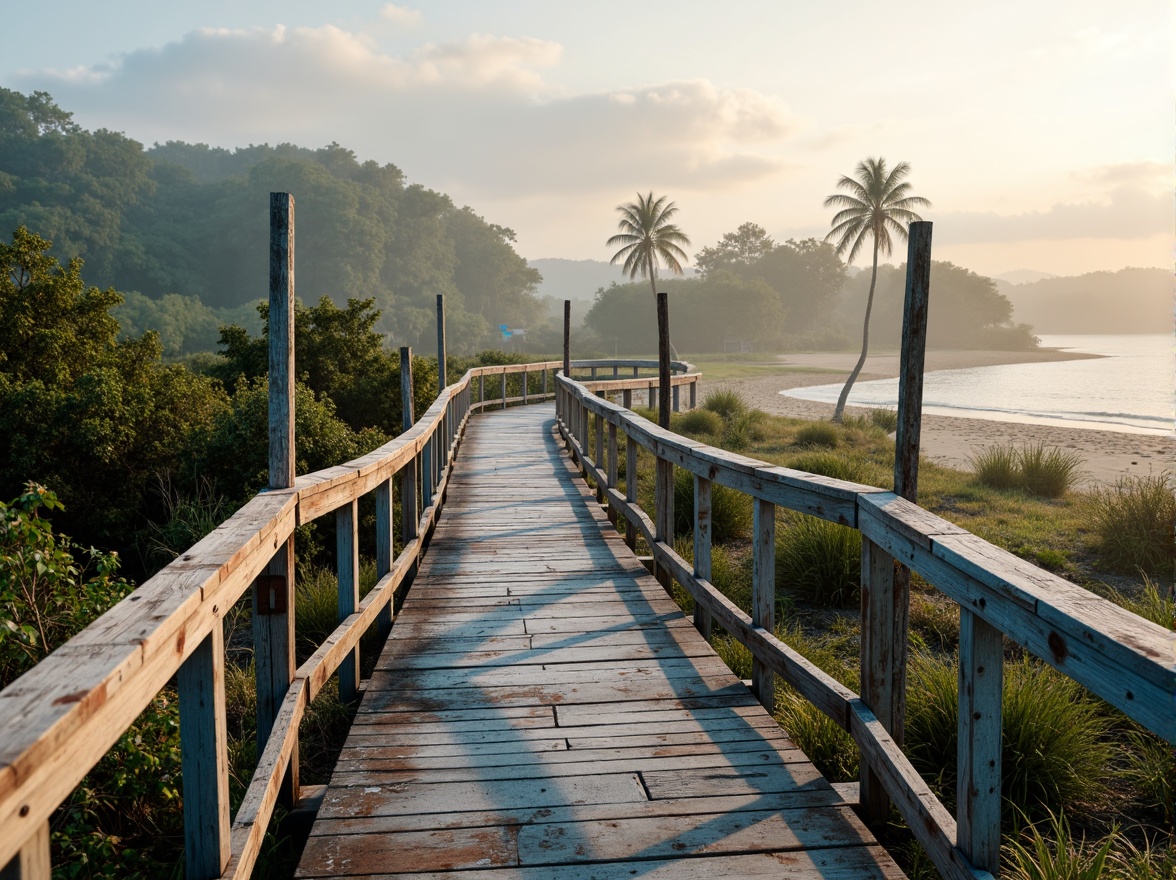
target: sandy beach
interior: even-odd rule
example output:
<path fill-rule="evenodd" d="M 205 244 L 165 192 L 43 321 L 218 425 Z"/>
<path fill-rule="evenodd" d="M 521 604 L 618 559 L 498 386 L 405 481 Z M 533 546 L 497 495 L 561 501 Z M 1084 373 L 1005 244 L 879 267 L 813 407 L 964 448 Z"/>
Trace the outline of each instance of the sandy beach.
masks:
<path fill-rule="evenodd" d="M 1147 475 L 1176 470 L 1176 444 L 1173 437 L 940 416 L 924 414 L 922 430 L 922 455 L 952 467 L 970 470 L 969 458 L 984 447 L 1008 443 L 1021 444 L 1039 442 L 1077 452 L 1084 460 L 1087 480 L 1108 483 L 1126 475 Z M 712 389 L 727 388 L 738 391 L 751 406 L 772 414 L 815 420 L 831 417 L 834 406 L 780 395 L 781 390 L 803 386 L 831 384 L 844 381 L 857 359 L 856 353 L 781 354 L 779 374 L 707 382 L 704 371 L 700 400 Z M 1071 360 L 1087 356 L 1068 352 L 928 351 L 926 357 L 926 372 L 1002 364 Z M 896 377 L 899 369 L 899 355 L 887 352 L 870 356 L 858 381 Z M 859 411 L 849 406 L 847 412 Z"/>

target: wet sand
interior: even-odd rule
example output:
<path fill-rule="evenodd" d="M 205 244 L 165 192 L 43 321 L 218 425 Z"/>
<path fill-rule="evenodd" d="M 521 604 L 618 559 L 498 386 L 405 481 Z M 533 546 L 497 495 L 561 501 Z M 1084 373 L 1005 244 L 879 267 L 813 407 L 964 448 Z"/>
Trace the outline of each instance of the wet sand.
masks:
<path fill-rule="evenodd" d="M 922 455 L 951 467 L 970 470 L 969 459 L 988 445 L 1040 443 L 1076 452 L 1085 460 L 1086 479 L 1107 484 L 1125 475 L 1147 475 L 1176 470 L 1176 440 L 1171 436 L 1148 435 L 924 414 L 922 425 Z M 830 419 L 834 405 L 796 399 L 778 393 L 783 389 L 843 382 L 858 357 L 852 353 L 806 353 L 779 356 L 780 374 L 707 382 L 704 370 L 700 400 L 711 390 L 722 388 L 738 391 L 752 407 L 772 414 L 813 420 Z M 929 371 L 1015 363 L 1028 363 L 1078 359 L 1093 356 L 1059 351 L 1021 352 L 975 351 L 928 351 L 925 370 Z M 896 352 L 869 356 L 858 381 L 897 377 L 900 362 Z M 847 412 L 864 412 L 858 408 L 847 407 Z"/>

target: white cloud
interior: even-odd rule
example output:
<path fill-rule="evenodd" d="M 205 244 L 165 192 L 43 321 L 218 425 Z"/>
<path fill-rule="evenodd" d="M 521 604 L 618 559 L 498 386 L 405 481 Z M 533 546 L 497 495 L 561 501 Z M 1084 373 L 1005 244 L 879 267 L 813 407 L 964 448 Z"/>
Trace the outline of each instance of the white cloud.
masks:
<path fill-rule="evenodd" d="M 366 156 L 402 165 L 411 178 L 453 191 L 461 197 L 525 198 L 540 192 L 671 186 L 704 190 L 761 180 L 785 170 L 776 148 L 797 126 L 783 101 L 750 89 L 722 89 L 703 79 L 672 81 L 638 88 L 570 95 L 543 75 L 561 62 L 562 45 L 534 38 L 473 35 L 459 41 L 427 44 L 400 56 L 383 53 L 370 37 L 328 25 L 319 27 L 195 31 L 159 49 L 138 50 L 102 67 L 25 74 L 21 86 L 49 90 L 86 125 L 122 128 L 143 141 L 181 139 L 227 145 L 292 140 L 311 147 L 335 140 Z"/>
<path fill-rule="evenodd" d="M 389 3 L 380 10 L 380 19 L 396 26 L 410 27 L 423 23 L 423 14 L 418 10 Z"/>
<path fill-rule="evenodd" d="M 1123 185 L 1113 189 L 1106 200 L 1057 204 L 1048 210 L 1004 216 L 993 212 L 956 212 L 926 217 L 936 222 L 936 238 L 950 244 L 997 243 L 1042 240 L 1094 239 L 1127 240 L 1143 239 L 1172 231 L 1173 197 L 1170 193 L 1155 193 L 1139 186 Z"/>

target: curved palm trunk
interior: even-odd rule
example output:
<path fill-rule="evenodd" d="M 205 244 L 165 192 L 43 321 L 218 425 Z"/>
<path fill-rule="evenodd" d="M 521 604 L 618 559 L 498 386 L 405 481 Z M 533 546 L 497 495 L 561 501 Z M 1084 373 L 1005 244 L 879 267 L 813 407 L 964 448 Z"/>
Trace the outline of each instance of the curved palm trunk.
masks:
<path fill-rule="evenodd" d="M 832 419 L 833 423 L 840 423 L 850 390 L 861 372 L 867 357 L 869 337 L 869 327 L 876 281 L 878 257 L 878 236 L 874 236 L 872 271 L 864 322 L 862 348 L 860 356 L 853 370 L 849 376 L 839 396 Z"/>

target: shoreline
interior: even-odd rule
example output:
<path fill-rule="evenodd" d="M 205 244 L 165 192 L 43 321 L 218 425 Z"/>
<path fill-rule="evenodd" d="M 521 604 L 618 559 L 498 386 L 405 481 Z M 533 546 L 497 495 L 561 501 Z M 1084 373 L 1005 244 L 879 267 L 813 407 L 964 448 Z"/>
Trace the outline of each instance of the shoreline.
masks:
<path fill-rule="evenodd" d="M 1040 443 L 1078 453 L 1084 460 L 1085 482 L 1112 483 L 1124 476 L 1157 475 L 1164 471 L 1176 472 L 1176 444 L 1172 435 L 1153 435 L 927 414 L 922 417 L 921 455 L 946 466 L 971 471 L 970 458 L 990 445 Z M 707 381 L 704 371 L 700 389 L 700 402 L 710 390 L 733 390 L 742 395 L 750 406 L 771 414 L 809 420 L 831 419 L 834 405 L 788 397 L 778 392 L 792 388 L 844 382 L 858 356 L 849 352 L 780 355 L 777 361 L 780 373 L 746 378 L 735 378 Z M 972 351 L 927 351 L 925 364 L 927 372 L 1004 364 L 1031 363 L 1084 359 L 1100 355 L 1053 350 L 1026 352 Z M 868 357 L 858 381 L 893 378 L 899 374 L 899 354 L 886 352 Z M 848 405 L 845 411 L 861 414 L 868 410 Z"/>

